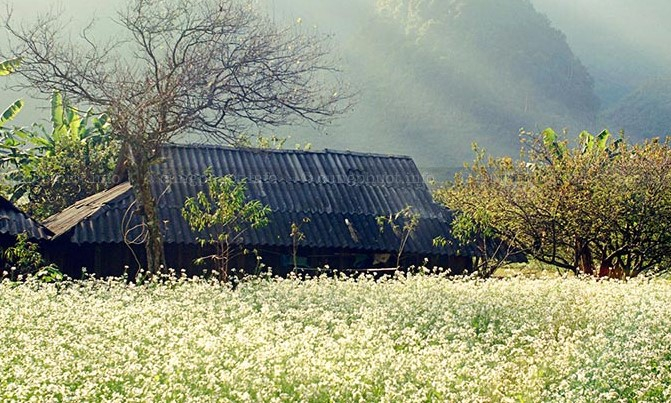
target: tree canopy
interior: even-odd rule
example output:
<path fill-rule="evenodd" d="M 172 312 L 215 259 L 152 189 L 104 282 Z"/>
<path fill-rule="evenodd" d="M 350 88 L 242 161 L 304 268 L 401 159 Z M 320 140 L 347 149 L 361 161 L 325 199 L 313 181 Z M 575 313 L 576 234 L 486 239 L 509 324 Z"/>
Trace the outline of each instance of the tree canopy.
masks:
<path fill-rule="evenodd" d="M 598 135 L 582 132 L 575 147 L 549 128 L 540 134 L 523 133 L 524 141 L 520 159 L 505 158 L 486 158 L 484 151 L 478 150 L 476 160 L 452 183 L 437 191 L 437 198 L 455 211 L 462 223 L 464 219 L 476 223 L 476 228 L 484 228 L 495 236 L 542 262 L 579 273 L 620 278 L 635 276 L 643 272 L 667 271 L 671 262 L 671 141 L 652 140 L 641 144 L 630 144 L 623 138 L 614 140 L 606 130 Z"/>
<path fill-rule="evenodd" d="M 19 204 L 30 214 L 39 219 L 43 219 L 68 207 L 75 202 L 93 194 L 104 190 L 117 182 L 113 175 L 118 160 L 119 144 L 111 138 L 108 117 L 103 114 L 96 114 L 90 109 L 82 113 L 59 93 L 55 92 L 52 97 L 51 108 L 51 126 L 48 130 L 43 125 L 36 124 L 31 127 L 0 128 L 0 164 L 3 189 L 11 201 Z"/>

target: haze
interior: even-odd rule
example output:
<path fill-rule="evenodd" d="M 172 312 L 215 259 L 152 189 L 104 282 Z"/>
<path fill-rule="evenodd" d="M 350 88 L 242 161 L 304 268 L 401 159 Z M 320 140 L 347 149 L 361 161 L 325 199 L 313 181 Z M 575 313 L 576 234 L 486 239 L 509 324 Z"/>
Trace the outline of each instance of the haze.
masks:
<path fill-rule="evenodd" d="M 537 130 L 550 126 L 560 129 L 565 126 L 573 133 L 583 130 L 624 129 L 633 138 L 668 135 L 671 130 L 671 94 L 665 91 L 671 71 L 671 54 L 667 51 L 671 38 L 671 3 L 660 0 L 631 1 L 627 0 L 508 0 L 447 0 L 438 2 L 426 0 L 258 0 L 259 7 L 264 8 L 275 22 L 282 25 L 299 21 L 305 28 L 332 34 L 335 50 L 349 81 L 361 91 L 361 99 L 356 111 L 345 117 L 325 135 L 308 128 L 284 128 L 278 133 L 292 137 L 289 143 L 311 143 L 315 149 L 334 148 L 411 155 L 421 166 L 443 170 L 458 166 L 471 158 L 470 145 L 476 141 L 495 153 L 515 153 L 518 147 L 516 134 L 521 127 Z M 120 1 L 67 0 L 56 5 L 79 24 L 94 16 L 100 20 L 103 32 L 114 30 L 108 21 Z M 5 91 L 3 97 L 7 105 L 20 95 L 27 100 L 28 107 L 17 122 L 24 125 L 47 117 L 47 112 L 36 107 L 42 103 L 22 94 Z M 48 10 L 55 3 L 47 0 L 14 3 L 15 17 L 32 18 L 37 10 Z"/>

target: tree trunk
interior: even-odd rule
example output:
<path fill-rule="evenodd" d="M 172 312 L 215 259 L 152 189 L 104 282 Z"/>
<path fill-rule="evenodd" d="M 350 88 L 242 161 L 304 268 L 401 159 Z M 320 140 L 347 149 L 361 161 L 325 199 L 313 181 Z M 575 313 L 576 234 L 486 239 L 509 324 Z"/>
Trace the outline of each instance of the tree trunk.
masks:
<path fill-rule="evenodd" d="M 578 268 L 580 273 L 587 275 L 595 275 L 593 256 L 590 249 L 589 244 L 580 239 L 576 239 L 576 264 Z"/>
<path fill-rule="evenodd" d="M 626 278 L 625 271 L 618 265 L 613 263 L 614 258 L 609 258 L 603 257 L 600 266 L 599 273 L 599 277 L 602 278 L 623 279 Z"/>
<path fill-rule="evenodd" d="M 123 142 L 120 148 L 118 157 L 117 158 L 117 162 L 111 179 L 110 188 L 128 180 L 129 179 L 128 168 L 129 152 L 127 143 Z"/>
<path fill-rule="evenodd" d="M 228 283 L 229 266 L 230 248 L 229 241 L 225 240 L 222 245 L 221 256 L 221 262 L 219 270 L 220 281 L 223 283 Z"/>
<path fill-rule="evenodd" d="M 138 212 L 144 223 L 147 234 L 145 242 L 146 258 L 147 270 L 150 275 L 155 275 L 162 272 L 167 274 L 167 268 L 165 262 L 165 255 L 158 211 L 157 204 L 152 192 L 151 181 L 151 175 L 149 158 L 136 150 L 129 146 L 128 148 L 129 156 L 129 175 L 136 199 Z"/>

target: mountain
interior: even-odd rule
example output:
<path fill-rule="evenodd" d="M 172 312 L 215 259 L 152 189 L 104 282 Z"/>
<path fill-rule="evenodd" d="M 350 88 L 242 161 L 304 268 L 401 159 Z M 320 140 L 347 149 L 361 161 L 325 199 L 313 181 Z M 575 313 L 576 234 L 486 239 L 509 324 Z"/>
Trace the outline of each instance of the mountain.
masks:
<path fill-rule="evenodd" d="M 613 131 L 624 130 L 625 134 L 634 140 L 640 140 L 645 138 L 671 136 L 671 79 L 666 77 L 651 79 L 641 85 L 623 98 L 616 104 L 602 114 L 600 121 L 605 122 Z"/>
<path fill-rule="evenodd" d="M 595 79 L 597 92 L 606 106 L 616 103 L 628 93 L 634 90 L 652 77 L 671 73 L 671 55 L 668 51 L 668 44 L 671 39 L 671 26 L 667 23 L 671 15 L 671 3 L 666 0 L 648 0 L 635 2 L 630 0 L 566 0 L 561 2 L 554 0 L 532 0 L 535 7 L 550 18 L 554 27 L 560 29 L 566 34 L 569 45 L 587 67 Z"/>
<path fill-rule="evenodd" d="M 565 33 L 569 44 L 588 69 L 595 81 L 595 90 L 601 101 L 603 109 L 598 120 L 598 126 L 611 128 L 614 132 L 623 128 L 629 136 L 636 140 L 654 136 L 663 136 L 671 134 L 671 93 L 668 79 L 671 75 L 671 54 L 668 50 L 668 45 L 671 40 L 671 26 L 667 23 L 671 15 L 671 3 L 666 0 L 648 0 L 635 2 L 628 0 L 569 0 L 559 2 L 555 0 L 533 0 L 534 6 L 552 20 L 553 25 Z"/>
<path fill-rule="evenodd" d="M 495 153 L 516 153 L 518 149 L 518 133 L 520 128 L 536 130 L 551 126 L 576 129 L 591 128 L 595 121 L 599 106 L 590 75 L 570 49 L 563 34 L 558 30 L 526 0 L 469 0 L 432 1 L 428 0 L 380 0 L 366 24 L 342 46 L 347 68 L 356 85 L 363 90 L 358 111 L 346 119 L 327 142 L 334 147 L 347 147 L 382 152 L 400 152 L 415 157 L 421 165 L 444 168 L 460 166 L 463 161 L 472 159 L 471 143 L 476 141 Z"/>

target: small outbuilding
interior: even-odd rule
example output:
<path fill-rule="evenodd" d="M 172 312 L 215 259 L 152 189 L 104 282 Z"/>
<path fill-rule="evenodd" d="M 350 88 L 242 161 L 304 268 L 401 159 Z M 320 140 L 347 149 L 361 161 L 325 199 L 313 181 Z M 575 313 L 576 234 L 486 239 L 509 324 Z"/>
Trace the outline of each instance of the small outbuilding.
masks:
<path fill-rule="evenodd" d="M 296 263 L 306 269 L 324 267 L 362 270 L 394 267 L 401 243 L 400 237 L 388 226 L 382 231 L 377 217 L 394 215 L 408 206 L 419 216 L 418 225 L 409 238 L 402 254 L 402 266 L 422 264 L 425 258 L 433 265 L 460 272 L 470 267 L 471 258 L 460 254 L 455 246 L 434 246 L 434 238 L 441 236 L 450 239 L 451 214 L 447 209 L 433 201 L 431 193 L 413 160 L 408 157 L 349 152 L 241 149 L 206 145 L 169 145 L 162 150 L 162 162 L 154 167 L 152 180 L 153 192 L 157 199 L 165 243 L 167 264 L 176 270 L 185 269 L 192 274 L 199 274 L 204 268 L 194 266 L 194 259 L 212 253 L 199 246 L 198 238 L 205 235 L 193 233 L 181 215 L 185 199 L 205 189 L 205 172 L 209 167 L 215 176 L 231 175 L 237 180 L 246 179 L 249 199 L 257 199 L 271 208 L 268 226 L 245 232 L 238 244 L 250 253 L 239 255 L 232 267 L 251 269 L 257 265 L 257 256 L 277 274 L 286 273 Z M 129 183 L 122 184 L 83 200 L 46 220 L 45 224 L 54 234 L 49 255 L 69 274 L 77 276 L 82 267 L 99 275 L 119 275 L 127 267 L 131 272 L 144 263 L 142 224 L 137 214 L 133 191 Z M 298 243 L 291 234 L 292 224 L 297 224 L 304 235 Z"/>

